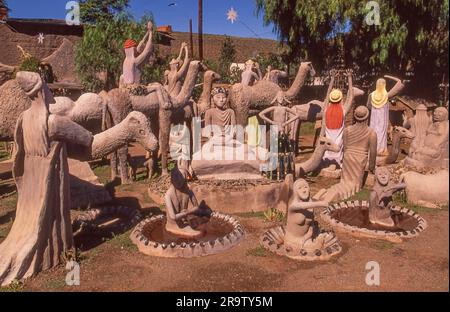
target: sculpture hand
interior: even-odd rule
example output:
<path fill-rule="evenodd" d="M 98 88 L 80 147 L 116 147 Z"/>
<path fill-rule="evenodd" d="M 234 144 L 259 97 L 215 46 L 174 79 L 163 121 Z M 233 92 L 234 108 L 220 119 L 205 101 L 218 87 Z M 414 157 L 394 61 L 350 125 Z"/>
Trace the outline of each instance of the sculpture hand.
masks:
<path fill-rule="evenodd" d="M 150 20 L 147 25 L 147 28 L 149 32 L 152 32 L 153 30 L 153 24 Z"/>
<path fill-rule="evenodd" d="M 353 70 L 351 69 L 347 69 L 345 72 L 346 76 L 352 76 L 353 74 Z"/>
<path fill-rule="evenodd" d="M 331 74 L 329 75 L 333 77 L 336 76 L 337 72 L 336 69 L 331 69 L 329 73 Z"/>

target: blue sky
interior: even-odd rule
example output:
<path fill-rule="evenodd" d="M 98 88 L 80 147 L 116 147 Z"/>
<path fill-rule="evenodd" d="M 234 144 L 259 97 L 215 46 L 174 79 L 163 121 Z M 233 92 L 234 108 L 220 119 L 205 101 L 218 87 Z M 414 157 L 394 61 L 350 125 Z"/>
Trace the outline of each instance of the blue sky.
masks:
<path fill-rule="evenodd" d="M 203 32 L 206 33 L 246 37 L 256 37 L 276 39 L 276 35 L 272 31 L 272 26 L 264 27 L 262 17 L 256 17 L 254 0 L 203 0 L 203 20 Z M 170 24 L 175 31 L 188 31 L 188 22 L 191 17 L 193 21 L 193 31 L 197 32 L 197 6 L 198 0 L 131 0 L 129 9 L 136 18 L 140 18 L 145 12 L 152 12 L 155 18 L 157 25 L 165 25 Z M 65 5 L 68 0 L 9 0 L 7 5 L 11 8 L 10 17 L 21 18 L 51 18 L 64 19 L 66 14 Z M 238 21 L 233 24 L 227 20 L 226 13 L 232 6 L 238 13 Z M 167 6 L 172 3 L 176 3 L 176 6 Z"/>

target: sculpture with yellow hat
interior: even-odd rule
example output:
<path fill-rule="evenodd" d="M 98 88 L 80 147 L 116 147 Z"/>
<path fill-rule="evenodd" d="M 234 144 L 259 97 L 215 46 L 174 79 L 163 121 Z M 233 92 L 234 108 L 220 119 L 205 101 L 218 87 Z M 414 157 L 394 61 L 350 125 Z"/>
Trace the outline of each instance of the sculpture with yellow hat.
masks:
<path fill-rule="evenodd" d="M 386 156 L 388 153 L 387 146 L 389 119 L 389 99 L 401 92 L 404 86 L 401 80 L 393 76 L 385 75 L 384 77 L 395 81 L 396 83 L 392 89 L 388 91 L 386 89 L 386 80 L 382 78 L 378 79 L 376 83 L 376 89 L 369 95 L 367 107 L 371 110 L 370 123 L 370 127 L 374 129 L 377 135 L 377 152 L 379 156 Z"/>

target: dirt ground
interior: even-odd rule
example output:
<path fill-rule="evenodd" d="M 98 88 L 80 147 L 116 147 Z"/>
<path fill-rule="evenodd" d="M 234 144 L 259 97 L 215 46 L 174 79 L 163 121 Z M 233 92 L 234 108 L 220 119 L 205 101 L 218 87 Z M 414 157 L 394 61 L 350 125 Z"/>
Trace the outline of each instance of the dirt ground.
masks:
<path fill-rule="evenodd" d="M 80 286 L 69 286 L 65 284 L 66 271 L 63 264 L 49 271 L 43 272 L 19 285 L 10 286 L 2 291 L 221 291 L 449 291 L 449 216 L 448 207 L 438 210 L 434 210 L 418 207 L 413 208 L 427 220 L 428 228 L 418 237 L 399 244 L 364 238 L 357 239 L 346 234 L 337 234 L 343 245 L 343 252 L 330 262 L 299 262 L 275 255 L 259 246 L 259 239 L 262 233 L 276 223 L 265 220 L 263 214 L 249 212 L 243 207 L 242 212 L 234 215 L 246 229 L 246 237 L 243 242 L 224 253 L 200 258 L 182 259 L 157 258 L 141 254 L 128 238 L 131 230 L 106 239 L 95 247 L 80 253 Z M 15 191 L 8 164 L 0 163 L 0 242 L 6 237 L 13 221 L 17 195 Z M 141 210 L 144 215 L 165 208 L 157 206 L 148 196 L 146 182 L 141 180 L 131 185 L 115 187 L 115 202 L 135 207 Z M 377 261 L 380 265 L 380 286 L 367 286 L 365 282 L 368 271 L 365 264 L 370 261 Z M 313 190 L 336 183 L 337 179 L 313 178 L 311 181 Z M 107 167 L 99 167 L 94 170 L 105 182 L 108 176 Z M 140 154 L 139 149 L 135 149 L 133 154 Z M 308 158 L 308 152 L 301 157 Z M 73 211 L 73 216 L 80 212 Z"/>

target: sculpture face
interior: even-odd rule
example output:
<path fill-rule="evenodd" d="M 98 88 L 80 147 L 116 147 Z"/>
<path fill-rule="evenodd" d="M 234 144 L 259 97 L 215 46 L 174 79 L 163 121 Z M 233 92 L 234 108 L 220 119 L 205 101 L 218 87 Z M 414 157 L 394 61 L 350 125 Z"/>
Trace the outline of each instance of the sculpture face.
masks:
<path fill-rule="evenodd" d="M 379 90 L 384 90 L 386 86 L 386 82 L 385 79 L 384 79 L 381 78 L 377 80 L 376 85 L 376 89 Z"/>
<path fill-rule="evenodd" d="M 279 105 L 282 105 L 284 102 L 284 98 L 285 100 L 283 92 L 278 92 L 276 96 L 276 100 Z"/>
<path fill-rule="evenodd" d="M 384 186 L 388 185 L 390 177 L 390 173 L 389 172 L 386 168 L 382 167 L 383 168 L 378 168 L 376 171 L 376 176 L 377 180 L 380 185 Z"/>
<path fill-rule="evenodd" d="M 213 96 L 213 100 L 216 107 L 220 109 L 224 109 L 227 101 L 227 97 L 226 94 L 222 93 L 218 93 Z"/>
<path fill-rule="evenodd" d="M 440 122 L 444 121 L 447 117 L 448 114 L 445 108 L 440 107 L 436 109 L 435 110 L 433 114 L 433 121 L 436 122 Z"/>
<path fill-rule="evenodd" d="M 305 180 L 301 179 L 295 182 L 294 185 L 294 194 L 296 194 L 302 201 L 306 201 L 309 200 L 310 194 L 310 189 L 308 184 Z"/>

